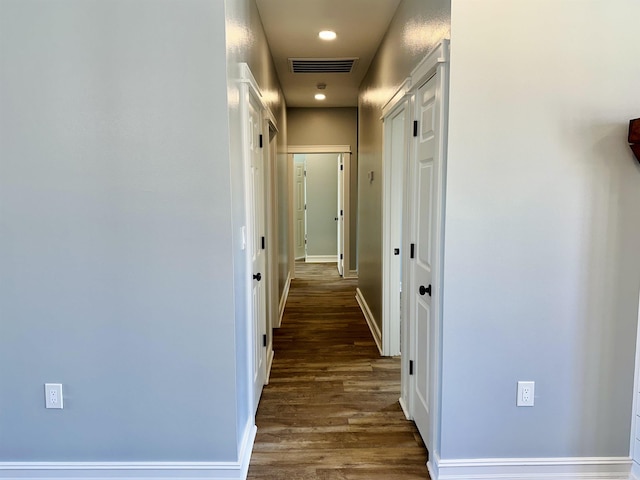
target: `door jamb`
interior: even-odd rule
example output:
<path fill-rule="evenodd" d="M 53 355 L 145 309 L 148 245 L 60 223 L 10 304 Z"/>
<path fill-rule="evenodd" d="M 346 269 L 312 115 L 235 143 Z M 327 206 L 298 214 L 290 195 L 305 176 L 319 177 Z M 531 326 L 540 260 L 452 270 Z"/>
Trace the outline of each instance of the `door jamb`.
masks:
<path fill-rule="evenodd" d="M 383 227 L 383 243 L 382 254 L 383 258 L 382 321 L 382 356 L 393 356 L 400 355 L 401 333 L 400 303 L 393 302 L 393 297 L 400 295 L 401 278 L 392 279 L 393 274 L 394 248 L 401 248 L 402 259 L 406 251 L 401 243 L 394 244 L 393 239 L 399 235 L 402 241 L 404 231 L 403 227 L 405 220 L 404 193 L 396 191 L 392 184 L 393 171 L 402 173 L 402 186 L 406 181 L 406 175 L 405 170 L 409 152 L 410 143 L 408 138 L 411 111 L 408 93 L 411 79 L 407 78 L 389 102 L 383 108 Z M 395 158 L 392 151 L 391 134 L 391 122 L 403 108 L 405 112 L 404 139 L 404 156 L 400 159 Z M 404 198 L 401 205 L 403 218 L 399 233 L 394 227 L 392 207 L 392 199 L 399 194 Z"/>

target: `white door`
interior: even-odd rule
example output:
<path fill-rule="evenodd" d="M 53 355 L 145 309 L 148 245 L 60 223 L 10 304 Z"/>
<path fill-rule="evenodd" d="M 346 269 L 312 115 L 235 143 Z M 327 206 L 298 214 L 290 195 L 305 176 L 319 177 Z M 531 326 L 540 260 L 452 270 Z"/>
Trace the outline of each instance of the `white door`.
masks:
<path fill-rule="evenodd" d="M 410 284 L 406 289 L 409 296 L 411 324 L 413 372 L 412 407 L 414 420 L 429 450 L 431 440 L 432 374 L 435 333 L 434 328 L 433 298 L 435 298 L 433 280 L 433 268 L 436 251 L 435 245 L 437 231 L 436 220 L 438 216 L 436 210 L 438 195 L 438 171 L 440 164 L 438 137 L 438 122 L 440 105 L 436 101 L 436 76 L 418 90 L 415 106 L 418 129 L 414 145 L 415 149 L 409 176 L 413 181 L 410 219 L 412 227 L 413 258 L 410 262 Z"/>
<path fill-rule="evenodd" d="M 339 275 L 343 276 L 344 272 L 344 244 L 343 240 L 344 230 L 344 204 L 343 200 L 344 178 L 344 173 L 343 156 L 341 153 L 338 157 L 337 167 L 338 169 L 338 193 L 336 218 L 337 224 L 337 241 L 338 261 L 337 263 Z"/>
<path fill-rule="evenodd" d="M 295 259 L 303 259 L 305 256 L 305 223 L 304 204 L 305 200 L 304 185 L 304 158 L 296 154 L 294 157 L 294 205 Z"/>
<path fill-rule="evenodd" d="M 262 131 L 262 119 L 260 107 L 254 97 L 250 94 L 248 122 L 250 169 L 250 182 L 248 195 L 249 203 L 249 236 L 252 271 L 252 281 L 251 296 L 254 338 L 253 366 L 254 412 L 257 408 L 266 378 L 266 346 L 264 345 L 266 336 L 266 291 L 265 252 L 263 248 L 263 238 L 265 238 L 264 181 L 264 167 L 263 150 L 260 144 Z"/>

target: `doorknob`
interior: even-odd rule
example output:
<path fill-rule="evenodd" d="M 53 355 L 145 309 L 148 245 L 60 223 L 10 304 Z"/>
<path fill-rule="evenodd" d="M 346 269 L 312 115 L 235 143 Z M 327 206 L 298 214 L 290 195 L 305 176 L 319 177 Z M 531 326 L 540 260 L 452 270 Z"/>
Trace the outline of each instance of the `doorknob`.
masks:
<path fill-rule="evenodd" d="M 429 296 L 431 296 L 431 289 L 432 287 L 430 283 L 425 289 L 425 287 L 421 285 L 419 288 L 419 291 L 420 295 L 425 295 L 425 293 L 428 293 Z"/>
<path fill-rule="evenodd" d="M 261 273 L 258 273 L 253 275 L 253 279 L 259 281 L 257 282 L 261 281 L 262 275 L 261 277 Z"/>
<path fill-rule="evenodd" d="M 336 217 L 335 216 L 334 221 L 338 221 L 338 217 Z"/>

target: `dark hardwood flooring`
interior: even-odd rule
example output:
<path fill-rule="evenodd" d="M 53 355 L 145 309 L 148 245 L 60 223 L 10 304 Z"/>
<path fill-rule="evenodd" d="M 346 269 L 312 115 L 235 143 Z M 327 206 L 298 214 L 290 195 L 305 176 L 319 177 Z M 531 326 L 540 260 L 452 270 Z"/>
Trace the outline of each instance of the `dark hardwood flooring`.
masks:
<path fill-rule="evenodd" d="M 400 388 L 400 363 L 398 358 L 384 358 L 380 356 L 355 298 L 356 280 L 343 280 L 337 274 L 335 264 L 311 264 L 297 263 L 297 277 L 292 283 L 281 328 L 274 331 L 274 345 L 275 355 L 269 383 L 264 389 L 256 420 L 258 431 L 247 479 L 394 480 L 428 479 L 425 448 L 413 423 L 406 420 L 398 403 Z"/>

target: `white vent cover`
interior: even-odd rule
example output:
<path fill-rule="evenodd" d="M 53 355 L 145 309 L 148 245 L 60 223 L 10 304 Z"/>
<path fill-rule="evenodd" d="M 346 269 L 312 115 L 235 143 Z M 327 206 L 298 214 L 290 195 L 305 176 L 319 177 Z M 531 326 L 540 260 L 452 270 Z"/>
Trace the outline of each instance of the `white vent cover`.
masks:
<path fill-rule="evenodd" d="M 291 73 L 352 73 L 357 63 L 358 58 L 289 58 L 289 65 Z"/>

